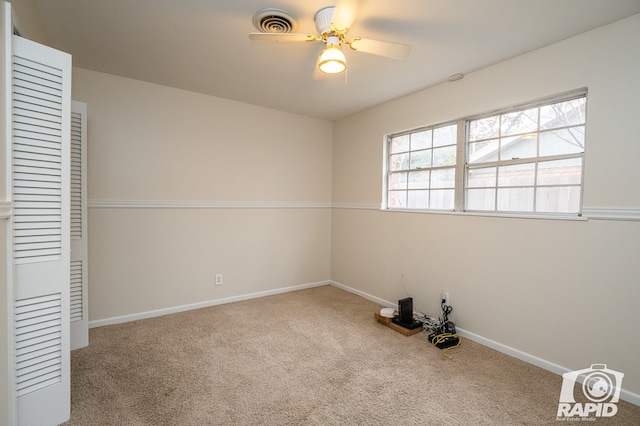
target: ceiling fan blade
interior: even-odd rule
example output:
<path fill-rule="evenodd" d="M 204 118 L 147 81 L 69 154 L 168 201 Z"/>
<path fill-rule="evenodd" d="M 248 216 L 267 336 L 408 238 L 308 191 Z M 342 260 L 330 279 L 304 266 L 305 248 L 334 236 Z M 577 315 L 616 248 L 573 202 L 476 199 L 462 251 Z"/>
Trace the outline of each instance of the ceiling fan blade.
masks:
<path fill-rule="evenodd" d="M 357 51 L 391 58 L 399 60 L 406 58 L 410 52 L 411 46 L 369 39 L 361 39 L 357 38 L 352 40 L 348 43 L 352 49 Z"/>
<path fill-rule="evenodd" d="M 338 0 L 335 9 L 334 15 L 331 23 L 334 29 L 345 32 L 351 27 L 357 16 L 360 6 L 361 0 Z"/>
<path fill-rule="evenodd" d="M 280 33 L 266 33 L 254 32 L 249 34 L 249 39 L 257 41 L 265 41 L 277 43 L 280 42 L 309 42 L 319 40 L 317 36 L 309 34 Z"/>

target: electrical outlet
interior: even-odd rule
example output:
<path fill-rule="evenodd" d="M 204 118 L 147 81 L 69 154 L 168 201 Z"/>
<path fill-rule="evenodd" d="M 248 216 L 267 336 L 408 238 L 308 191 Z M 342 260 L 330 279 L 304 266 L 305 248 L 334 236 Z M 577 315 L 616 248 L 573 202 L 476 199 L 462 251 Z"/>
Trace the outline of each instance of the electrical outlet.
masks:
<path fill-rule="evenodd" d="M 220 286 L 223 285 L 223 275 L 221 274 L 216 274 L 215 277 L 215 284 L 216 286 Z"/>
<path fill-rule="evenodd" d="M 444 290 L 442 290 L 440 294 L 440 298 L 441 302 L 442 300 L 446 301 L 444 303 L 448 305 L 449 305 L 449 292 Z"/>

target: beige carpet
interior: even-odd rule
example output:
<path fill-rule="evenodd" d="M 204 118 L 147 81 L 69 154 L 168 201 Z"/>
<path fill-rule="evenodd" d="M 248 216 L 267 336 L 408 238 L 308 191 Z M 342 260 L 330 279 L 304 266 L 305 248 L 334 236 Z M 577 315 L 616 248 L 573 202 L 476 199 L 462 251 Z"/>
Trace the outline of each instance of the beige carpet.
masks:
<path fill-rule="evenodd" d="M 72 352 L 72 414 L 68 425 L 448 425 L 472 425 L 561 424 L 555 420 L 561 383 L 561 377 L 466 340 L 457 348 L 450 351 L 453 359 L 447 359 L 420 334 L 406 337 L 377 323 L 373 317 L 379 306 L 355 295 L 330 286 L 316 288 L 90 330 L 90 347 Z M 640 407 L 620 401 L 617 415 L 611 419 L 597 419 L 597 424 L 640 424 Z"/>

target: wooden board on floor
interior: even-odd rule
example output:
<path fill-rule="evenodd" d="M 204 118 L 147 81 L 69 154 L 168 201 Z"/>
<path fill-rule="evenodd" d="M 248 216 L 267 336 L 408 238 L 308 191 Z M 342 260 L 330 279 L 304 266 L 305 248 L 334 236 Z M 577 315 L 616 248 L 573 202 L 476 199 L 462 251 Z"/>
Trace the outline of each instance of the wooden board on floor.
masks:
<path fill-rule="evenodd" d="M 376 320 L 381 324 L 386 326 L 406 336 L 414 335 L 423 331 L 423 328 L 421 327 L 414 329 L 408 329 L 392 322 L 390 318 L 383 317 L 376 311 L 375 316 Z"/>

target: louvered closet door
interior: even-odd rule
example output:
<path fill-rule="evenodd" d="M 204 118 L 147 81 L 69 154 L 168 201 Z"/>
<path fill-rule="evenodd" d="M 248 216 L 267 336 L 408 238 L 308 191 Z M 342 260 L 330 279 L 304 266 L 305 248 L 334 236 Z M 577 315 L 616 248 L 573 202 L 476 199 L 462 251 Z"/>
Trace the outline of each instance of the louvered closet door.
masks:
<path fill-rule="evenodd" d="M 15 365 L 18 418 L 19 425 L 56 425 L 68 419 L 70 411 L 70 344 L 69 340 L 70 266 L 70 103 L 71 59 L 69 55 L 13 35 L 12 105 L 13 137 L 12 143 L 13 235 L 14 282 L 15 288 Z"/>
<path fill-rule="evenodd" d="M 71 208 L 70 214 L 71 257 L 70 276 L 70 321 L 71 333 L 70 340 L 71 350 L 87 346 L 89 342 L 88 323 L 88 284 L 87 215 L 86 162 L 87 158 L 86 149 L 86 143 L 87 104 L 71 101 L 71 143 L 70 150 L 71 154 L 70 201 Z"/>

